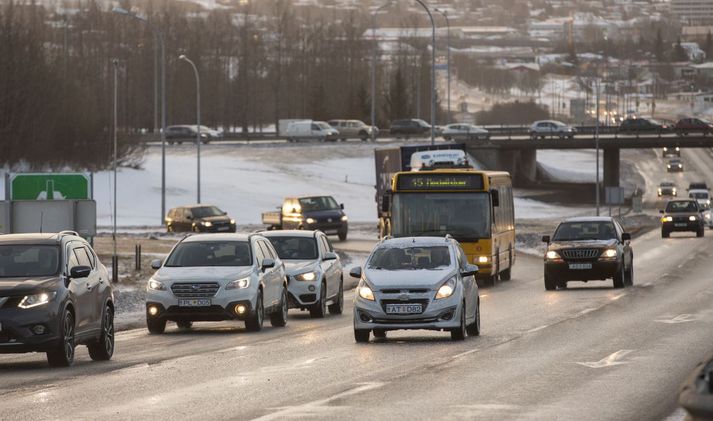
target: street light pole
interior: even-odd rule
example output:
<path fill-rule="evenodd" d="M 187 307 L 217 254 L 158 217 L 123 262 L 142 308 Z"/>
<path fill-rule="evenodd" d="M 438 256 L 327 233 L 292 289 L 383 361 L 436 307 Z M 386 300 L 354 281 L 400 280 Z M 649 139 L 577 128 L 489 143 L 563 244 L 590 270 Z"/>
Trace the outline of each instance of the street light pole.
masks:
<path fill-rule="evenodd" d="M 118 282 L 118 266 L 117 243 L 116 235 L 117 231 L 117 135 L 118 113 L 118 70 L 119 62 L 116 58 L 112 60 L 113 68 L 113 222 L 112 241 L 113 245 L 112 264 L 112 282 L 114 283 Z"/>
<path fill-rule="evenodd" d="M 432 55 L 431 59 L 432 63 L 431 74 L 431 126 L 430 134 L 431 140 L 431 145 L 435 144 L 436 109 L 436 94 L 435 71 L 436 41 L 436 28 L 433 16 L 430 10 L 422 0 L 416 0 L 424 9 L 428 15 L 432 28 Z"/>
<path fill-rule="evenodd" d="M 599 118 L 600 108 L 599 110 L 600 102 L 600 85 L 599 81 L 598 76 L 595 80 L 596 88 L 596 112 L 595 135 L 596 163 L 596 191 L 595 195 L 596 199 L 596 215 L 599 216 L 600 214 L 600 180 L 599 157 L 600 153 L 599 148 Z"/>
<path fill-rule="evenodd" d="M 376 136 L 376 130 L 373 129 L 376 127 L 376 75 L 377 51 L 378 47 L 376 37 L 376 13 L 390 5 L 390 3 L 385 3 L 371 13 L 372 39 L 373 44 L 372 53 L 371 80 L 371 124 L 372 128 L 371 133 L 371 138 L 372 142 L 375 142 Z"/>
<path fill-rule="evenodd" d="M 162 155 L 161 160 L 162 164 L 161 175 L 161 225 L 165 224 L 166 192 L 166 102 L 166 69 L 165 46 L 165 39 L 162 31 L 155 25 L 147 19 L 132 13 L 127 10 L 120 7 L 114 7 L 111 12 L 121 15 L 136 19 L 148 25 L 154 33 L 155 38 L 160 41 L 161 57 L 161 115 L 161 147 Z"/>
<path fill-rule="evenodd" d="M 195 75 L 196 85 L 196 109 L 197 131 L 196 137 L 197 153 L 197 203 L 201 204 L 201 143 L 201 117 L 200 82 L 199 74 L 196 66 L 194 62 L 184 55 L 180 55 L 178 59 L 188 62 L 191 66 Z"/>
<path fill-rule="evenodd" d="M 450 29 L 450 24 L 448 15 L 447 11 L 440 9 L 436 8 L 435 11 L 440 13 L 445 19 L 447 27 L 447 118 L 447 123 L 451 123 L 452 119 L 451 104 L 451 52 Z"/>

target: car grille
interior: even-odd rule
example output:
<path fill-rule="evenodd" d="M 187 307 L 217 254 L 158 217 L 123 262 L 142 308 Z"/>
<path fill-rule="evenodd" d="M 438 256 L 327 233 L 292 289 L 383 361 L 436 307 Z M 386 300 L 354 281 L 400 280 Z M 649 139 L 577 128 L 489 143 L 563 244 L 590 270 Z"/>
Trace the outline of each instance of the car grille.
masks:
<path fill-rule="evenodd" d="M 422 312 L 425 312 L 428 305 L 430 301 L 429 299 L 410 299 L 406 300 L 392 299 L 385 299 L 380 301 L 383 311 L 386 312 L 386 304 L 422 304 Z"/>
<path fill-rule="evenodd" d="M 418 294 L 423 294 L 428 293 L 429 289 L 384 289 L 380 291 L 385 294 L 399 294 L 403 293 Z"/>
<path fill-rule="evenodd" d="M 174 295 L 179 298 L 209 298 L 215 296 L 220 287 L 218 283 L 176 283 L 171 286 L 171 289 Z"/>
<path fill-rule="evenodd" d="M 687 216 L 685 217 L 673 217 L 673 222 L 678 223 L 685 223 L 689 222 L 689 217 Z"/>
<path fill-rule="evenodd" d="M 598 249 L 567 249 L 562 251 L 562 254 L 565 259 L 591 259 L 596 258 L 600 255 L 601 251 Z"/>

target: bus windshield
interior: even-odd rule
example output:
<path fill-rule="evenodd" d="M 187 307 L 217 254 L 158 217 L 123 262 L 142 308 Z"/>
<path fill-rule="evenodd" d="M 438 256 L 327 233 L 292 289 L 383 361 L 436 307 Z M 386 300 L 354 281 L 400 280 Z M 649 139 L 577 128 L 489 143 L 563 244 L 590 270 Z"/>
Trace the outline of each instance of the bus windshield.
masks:
<path fill-rule="evenodd" d="M 444 236 L 448 234 L 461 241 L 489 238 L 491 223 L 490 195 L 484 191 L 474 193 L 398 193 L 394 195 L 392 209 L 392 232 L 395 237 L 414 236 Z"/>

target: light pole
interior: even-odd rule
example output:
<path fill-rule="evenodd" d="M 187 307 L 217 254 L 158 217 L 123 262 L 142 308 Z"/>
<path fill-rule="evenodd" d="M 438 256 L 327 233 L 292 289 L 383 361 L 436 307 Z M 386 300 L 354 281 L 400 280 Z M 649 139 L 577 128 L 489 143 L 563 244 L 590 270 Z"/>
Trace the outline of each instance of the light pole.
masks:
<path fill-rule="evenodd" d="M 451 56 L 450 33 L 450 25 L 448 16 L 447 11 L 440 9 L 436 8 L 435 11 L 440 13 L 445 19 L 447 27 L 447 117 L 447 123 L 450 123 L 452 118 L 451 111 Z"/>
<path fill-rule="evenodd" d="M 161 225 L 165 224 L 166 186 L 166 104 L 166 70 L 165 47 L 165 39 L 161 30 L 155 25 L 147 19 L 130 12 L 120 7 L 113 7 L 112 12 L 138 20 L 148 25 L 154 33 L 156 39 L 160 40 L 161 54 L 161 115 L 161 145 L 162 155 L 161 160 L 162 164 L 161 173 Z"/>
<path fill-rule="evenodd" d="M 371 74 L 371 124 L 372 128 L 371 133 L 371 138 L 372 142 L 375 142 L 376 136 L 376 132 L 374 129 L 376 126 L 376 74 L 377 52 L 378 47 L 376 39 L 376 13 L 390 5 L 390 3 L 385 3 L 371 13 L 372 25 L 372 38 L 373 44 Z"/>
<path fill-rule="evenodd" d="M 195 75 L 196 85 L 196 109 L 197 131 L 196 137 L 197 153 L 197 203 L 201 204 L 201 167 L 200 162 L 201 140 L 201 129 L 200 84 L 199 74 L 196 66 L 194 62 L 184 55 L 180 55 L 178 59 L 188 62 L 191 66 Z"/>
<path fill-rule="evenodd" d="M 112 283 L 118 283 L 118 266 L 117 243 L 116 237 L 117 227 L 117 142 L 118 106 L 118 70 L 119 62 L 116 58 L 112 60 L 113 70 L 113 222 L 112 241 L 113 245 L 112 264 Z"/>
<path fill-rule="evenodd" d="M 600 85 L 598 77 L 598 73 L 595 79 L 596 91 L 596 111 L 595 134 L 596 166 L 596 190 L 595 194 L 596 208 L 596 215 L 599 216 L 600 214 L 600 183 L 599 179 L 600 175 L 599 164 L 599 118 L 600 108 L 599 110 L 600 102 Z"/>
<path fill-rule="evenodd" d="M 432 52 L 431 85 L 431 131 L 430 129 L 431 145 L 435 144 L 436 109 L 436 94 L 435 71 L 436 41 L 436 28 L 433 16 L 430 10 L 422 0 L 416 0 L 417 3 L 422 6 L 428 15 L 432 28 Z"/>

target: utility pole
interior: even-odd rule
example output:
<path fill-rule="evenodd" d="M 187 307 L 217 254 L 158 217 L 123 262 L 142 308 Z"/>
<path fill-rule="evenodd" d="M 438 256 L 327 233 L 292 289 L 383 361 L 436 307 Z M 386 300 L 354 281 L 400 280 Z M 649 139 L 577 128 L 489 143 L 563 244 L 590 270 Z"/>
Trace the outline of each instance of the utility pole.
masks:
<path fill-rule="evenodd" d="M 196 82 L 196 109 L 197 131 L 196 137 L 197 153 L 197 203 L 201 204 L 201 140 L 202 142 L 201 133 L 201 107 L 200 84 L 200 77 L 196 66 L 194 62 L 184 55 L 180 55 L 178 59 L 188 62 L 191 66 L 193 70 Z"/>
<path fill-rule="evenodd" d="M 112 242 L 113 246 L 112 263 L 112 283 L 118 283 L 118 265 L 117 242 L 116 236 L 117 230 L 117 136 L 118 114 L 118 70 L 119 62 L 116 58 L 112 60 L 113 70 L 113 166 L 113 221 Z"/>

